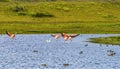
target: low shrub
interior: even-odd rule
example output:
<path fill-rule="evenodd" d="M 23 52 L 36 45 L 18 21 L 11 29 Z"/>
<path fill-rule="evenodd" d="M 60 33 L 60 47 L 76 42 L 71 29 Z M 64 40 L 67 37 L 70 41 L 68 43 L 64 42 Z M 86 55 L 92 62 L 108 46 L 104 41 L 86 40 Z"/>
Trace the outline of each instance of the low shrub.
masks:
<path fill-rule="evenodd" d="M 25 8 L 21 6 L 15 6 L 13 9 L 14 12 L 20 12 L 25 11 Z"/>
<path fill-rule="evenodd" d="M 54 15 L 47 13 L 37 12 L 31 15 L 34 17 L 54 17 Z"/>

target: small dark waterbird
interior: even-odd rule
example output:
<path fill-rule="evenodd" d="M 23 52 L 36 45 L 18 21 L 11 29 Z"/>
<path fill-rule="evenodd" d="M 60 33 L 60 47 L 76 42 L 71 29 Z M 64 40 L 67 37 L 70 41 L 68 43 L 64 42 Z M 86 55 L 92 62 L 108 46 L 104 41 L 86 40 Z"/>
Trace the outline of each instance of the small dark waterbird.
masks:
<path fill-rule="evenodd" d="M 85 47 L 89 46 L 87 45 L 89 44 L 85 44 Z"/>
<path fill-rule="evenodd" d="M 73 41 L 71 40 L 80 34 L 74 34 L 68 35 L 65 33 L 61 33 L 61 34 L 65 41 L 69 40 Z"/>
<path fill-rule="evenodd" d="M 6 33 L 10 38 L 14 38 L 15 36 L 16 35 L 9 32 L 7 30 Z"/>
<path fill-rule="evenodd" d="M 107 50 L 107 52 L 109 52 L 108 56 L 114 56 L 116 53 L 112 50 Z"/>
<path fill-rule="evenodd" d="M 83 54 L 83 51 L 80 51 L 79 54 Z"/>

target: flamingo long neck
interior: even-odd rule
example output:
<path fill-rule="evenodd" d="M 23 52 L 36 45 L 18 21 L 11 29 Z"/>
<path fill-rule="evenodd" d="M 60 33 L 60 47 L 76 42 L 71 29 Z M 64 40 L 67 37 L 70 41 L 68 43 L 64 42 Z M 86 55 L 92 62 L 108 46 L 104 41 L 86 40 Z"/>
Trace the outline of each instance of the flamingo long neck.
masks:
<path fill-rule="evenodd" d="M 66 37 L 68 36 L 64 33 L 62 33 L 63 38 L 64 37 Z"/>
<path fill-rule="evenodd" d="M 65 41 L 66 39 L 67 41 L 68 37 L 65 33 L 62 33 L 62 35 Z"/>

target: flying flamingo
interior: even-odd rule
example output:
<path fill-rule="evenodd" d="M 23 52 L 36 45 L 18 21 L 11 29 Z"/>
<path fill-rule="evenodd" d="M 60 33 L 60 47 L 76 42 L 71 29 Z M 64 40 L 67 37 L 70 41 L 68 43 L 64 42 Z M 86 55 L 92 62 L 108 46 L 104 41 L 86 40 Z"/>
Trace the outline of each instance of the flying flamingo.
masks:
<path fill-rule="evenodd" d="M 65 41 L 70 40 L 72 41 L 72 38 L 74 38 L 80 34 L 78 34 L 68 35 L 64 33 L 61 33 L 61 34 Z"/>
<path fill-rule="evenodd" d="M 57 34 L 55 34 L 50 35 L 56 39 L 60 38 L 62 36 Z"/>
<path fill-rule="evenodd" d="M 15 36 L 16 35 L 9 32 L 7 30 L 6 33 L 9 37 L 13 39 Z"/>

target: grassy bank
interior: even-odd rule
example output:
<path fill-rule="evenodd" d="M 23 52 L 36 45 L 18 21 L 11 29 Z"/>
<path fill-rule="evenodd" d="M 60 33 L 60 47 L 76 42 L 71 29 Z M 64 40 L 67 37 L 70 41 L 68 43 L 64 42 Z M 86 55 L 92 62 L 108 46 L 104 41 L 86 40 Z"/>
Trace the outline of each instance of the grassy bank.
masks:
<path fill-rule="evenodd" d="M 62 32 L 73 33 L 85 33 L 89 34 L 94 33 L 120 33 L 120 11 L 120 4 L 118 3 L 100 2 L 0 2 L 0 33 L 5 33 L 6 30 L 13 31 L 11 32 L 16 32 L 16 31 L 21 34 L 28 33 L 58 33 Z"/>
<path fill-rule="evenodd" d="M 0 33 L 5 33 L 6 30 L 19 33 L 21 34 L 28 33 L 59 33 L 63 32 L 70 33 L 79 33 L 94 34 L 92 33 L 100 34 L 98 33 L 103 34 L 108 33 L 112 33 L 117 34 L 115 33 L 120 33 L 120 23 L 78 23 L 80 22 L 76 23 L 78 22 L 72 23 L 66 23 L 68 24 L 64 23 L 33 23 L 27 22 L 29 23 L 23 23 L 25 22 L 20 23 L 14 22 L 16 23 L 11 22 L 13 23 L 1 23 L 0 26 Z"/>
<path fill-rule="evenodd" d="M 95 38 L 91 38 L 91 42 L 104 44 L 114 44 L 112 45 L 116 44 L 114 45 L 120 45 L 120 36 L 115 36 L 117 37 L 113 36 L 115 37 L 107 37 Z"/>

